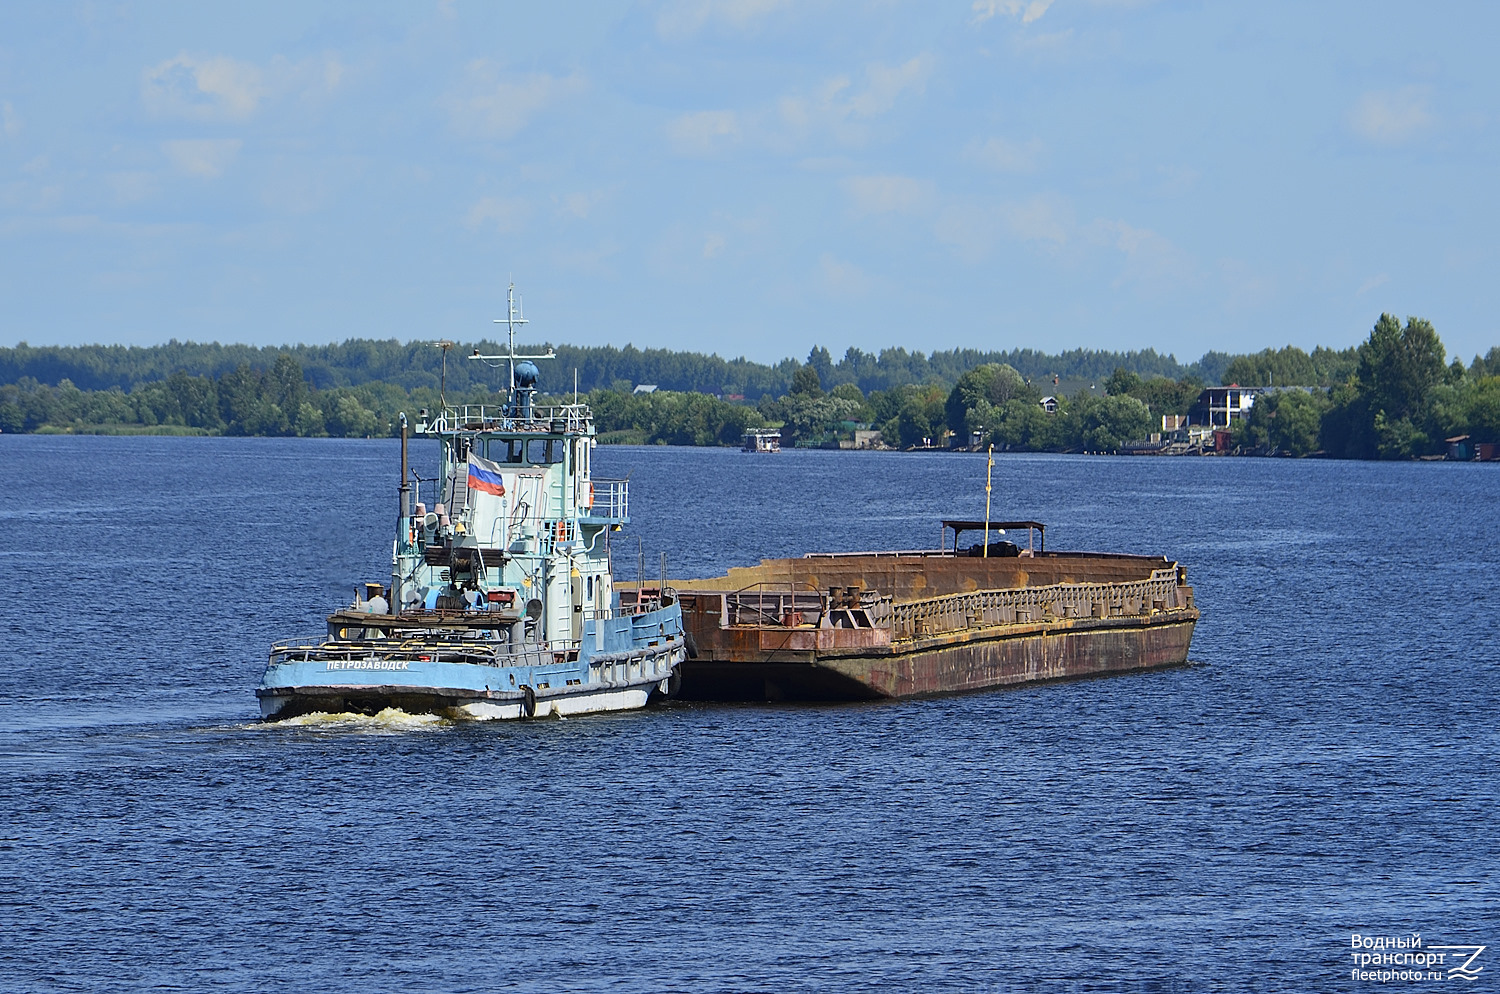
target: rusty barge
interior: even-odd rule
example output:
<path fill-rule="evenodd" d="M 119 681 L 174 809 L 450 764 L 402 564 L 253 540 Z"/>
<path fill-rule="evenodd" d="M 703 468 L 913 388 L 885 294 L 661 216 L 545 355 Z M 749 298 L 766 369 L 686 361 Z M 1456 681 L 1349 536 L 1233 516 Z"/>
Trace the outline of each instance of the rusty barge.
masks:
<path fill-rule="evenodd" d="M 681 698 L 703 700 L 839 700 L 936 696 L 1005 686 L 1185 664 L 1198 614 L 1184 566 L 1163 557 L 1045 550 L 1045 526 L 1037 522 L 984 522 L 944 520 L 943 542 L 934 550 L 823 554 L 768 560 L 717 578 L 670 581 L 670 589 L 628 591 L 622 597 L 674 597 L 681 605 L 689 658 L 681 665 Z M 1026 547 L 989 539 L 993 530 L 1026 536 Z M 961 534 L 984 529 L 985 543 L 960 550 Z"/>

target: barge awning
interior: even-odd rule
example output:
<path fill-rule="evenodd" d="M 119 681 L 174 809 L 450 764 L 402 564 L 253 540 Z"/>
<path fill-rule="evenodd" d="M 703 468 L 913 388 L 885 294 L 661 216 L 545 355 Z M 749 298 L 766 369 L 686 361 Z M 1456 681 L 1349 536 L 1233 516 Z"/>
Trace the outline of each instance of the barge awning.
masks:
<path fill-rule="evenodd" d="M 943 519 L 941 523 L 944 530 L 944 540 L 940 543 L 940 547 L 946 549 L 946 532 L 950 529 L 954 531 L 953 548 L 956 553 L 960 533 L 966 531 L 979 531 L 986 532 L 998 530 L 1002 532 L 1023 529 L 1034 531 L 1040 538 L 1037 551 L 1045 551 L 1045 524 L 1034 521 L 996 521 L 949 519 Z"/>

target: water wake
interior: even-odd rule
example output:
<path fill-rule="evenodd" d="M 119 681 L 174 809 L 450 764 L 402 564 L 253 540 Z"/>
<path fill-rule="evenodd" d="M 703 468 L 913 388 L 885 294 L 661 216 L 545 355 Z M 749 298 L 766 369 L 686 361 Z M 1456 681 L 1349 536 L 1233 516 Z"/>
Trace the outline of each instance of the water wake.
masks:
<path fill-rule="evenodd" d="M 428 713 L 409 713 L 394 707 L 388 707 L 372 715 L 351 712 L 345 713 L 314 712 L 280 720 L 260 727 L 298 727 L 331 732 L 398 733 L 435 729 L 453 724 L 451 719 Z"/>

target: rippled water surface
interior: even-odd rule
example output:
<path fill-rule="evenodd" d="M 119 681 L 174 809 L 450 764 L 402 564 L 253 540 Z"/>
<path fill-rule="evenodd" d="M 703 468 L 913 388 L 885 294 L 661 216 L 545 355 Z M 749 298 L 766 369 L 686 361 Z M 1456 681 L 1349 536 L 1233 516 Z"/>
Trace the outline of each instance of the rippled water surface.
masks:
<path fill-rule="evenodd" d="M 387 573 L 398 452 L 393 441 L 0 437 L 0 649 L 0 990 L 772 991 L 893 989 L 1138 991 L 1375 989 L 1350 977 L 1352 932 L 1490 945 L 1473 990 L 1493 988 L 1500 969 L 1497 703 L 1500 699 L 1500 466 L 997 456 L 994 515 L 1048 521 L 1048 546 L 1166 554 L 1185 562 L 1203 611 L 1188 668 L 919 702 L 838 706 L 679 706 L 561 721 L 457 724 L 394 712 L 259 725 L 253 692 L 272 639 L 315 631 L 358 581 Z M 631 477 L 633 524 L 615 550 L 624 577 L 666 550 L 674 575 L 700 575 L 786 553 L 935 545 L 940 516 L 983 516 L 983 456 L 602 448 L 596 473 Z"/>

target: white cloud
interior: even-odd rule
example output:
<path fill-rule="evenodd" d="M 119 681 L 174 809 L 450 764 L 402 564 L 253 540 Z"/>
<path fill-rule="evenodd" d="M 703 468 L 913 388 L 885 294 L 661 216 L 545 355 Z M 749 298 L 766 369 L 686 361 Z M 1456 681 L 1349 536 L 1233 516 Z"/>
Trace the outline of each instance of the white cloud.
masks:
<path fill-rule="evenodd" d="M 727 25 L 736 30 L 743 31 L 762 18 L 780 9 L 790 7 L 790 0 L 679 0 L 663 5 L 657 16 L 657 32 L 663 39 L 680 40 L 693 36 L 711 22 Z"/>
<path fill-rule="evenodd" d="M 575 192 L 553 198 L 560 212 L 577 219 L 586 219 L 593 210 L 608 197 L 607 190 L 592 190 Z"/>
<path fill-rule="evenodd" d="M 20 118 L 16 114 L 11 102 L 7 101 L 0 105 L 0 134 L 7 138 L 13 138 L 19 133 L 21 126 Z"/>
<path fill-rule="evenodd" d="M 1422 88 L 1410 87 L 1394 91 L 1373 91 L 1363 94 L 1349 115 L 1349 125 L 1355 133 L 1368 140 L 1383 144 L 1399 144 L 1425 130 L 1433 122 L 1427 106 L 1427 94 Z"/>
<path fill-rule="evenodd" d="M 254 113 L 266 90 L 261 70 L 254 65 L 223 56 L 199 58 L 183 53 L 144 71 L 142 81 L 142 98 L 148 110 L 159 115 L 207 121 L 244 120 Z"/>
<path fill-rule="evenodd" d="M 941 212 L 933 228 L 937 240 L 950 246 L 959 257 L 970 262 L 982 262 L 1001 241 L 1024 243 L 1044 253 L 1078 261 L 1089 251 L 1114 253 L 1121 264 L 1113 286 L 1132 284 L 1154 288 L 1195 280 L 1197 269 L 1192 259 L 1164 236 L 1150 229 L 1137 227 L 1120 220 L 1100 219 L 1081 225 L 1068 199 L 1050 195 L 1040 195 L 1021 201 L 987 204 L 980 202 L 952 202 Z"/>
<path fill-rule="evenodd" d="M 1067 202 L 1053 197 L 1037 196 L 1020 203 L 1010 204 L 1003 208 L 1001 214 L 1007 229 L 1013 236 L 1023 241 L 1047 243 L 1055 247 L 1061 247 L 1069 242 L 1074 224 L 1071 207 Z"/>
<path fill-rule="evenodd" d="M 873 280 L 856 264 L 840 260 L 826 252 L 820 258 L 818 268 L 819 282 L 825 290 L 836 295 L 849 296 L 858 296 L 868 293 L 874 286 Z"/>
<path fill-rule="evenodd" d="M 1090 227 L 1089 234 L 1094 241 L 1111 246 L 1124 255 L 1125 264 L 1114 283 L 1116 287 L 1131 283 L 1159 285 L 1179 284 L 1194 278 L 1194 267 L 1191 259 L 1167 238 L 1150 229 L 1134 227 L 1122 220 L 1096 220 Z"/>
<path fill-rule="evenodd" d="M 514 198 L 484 197 L 474 204 L 465 217 L 465 224 L 472 229 L 488 228 L 500 233 L 512 233 L 518 231 L 523 227 L 530 212 L 529 205 L 523 200 Z"/>
<path fill-rule="evenodd" d="M 807 141 L 832 141 L 851 146 L 865 145 L 873 131 L 873 122 L 914 93 L 921 93 L 936 64 L 932 55 L 924 53 L 897 64 L 872 63 L 866 67 L 862 80 L 843 74 L 827 78 L 812 88 L 783 96 L 771 107 L 763 105 L 737 109 L 709 109 L 681 114 L 663 125 L 670 148 L 679 154 L 694 156 L 715 156 L 739 146 L 771 150 L 781 154 L 796 154 Z M 847 170 L 848 164 L 835 158 L 802 159 L 803 168 Z"/>
<path fill-rule="evenodd" d="M 717 233 L 710 233 L 706 238 L 702 250 L 702 258 L 711 259 L 721 255 L 727 243 L 724 235 Z"/>
<path fill-rule="evenodd" d="M 58 184 L 42 184 L 22 181 L 10 183 L 0 184 L 0 207 L 34 211 L 49 211 L 55 209 L 61 202 L 64 188 Z"/>
<path fill-rule="evenodd" d="M 1014 17 L 1019 16 L 1023 24 L 1031 24 L 1043 16 L 1052 4 L 1054 0 L 974 0 L 971 8 L 974 14 L 973 23 L 982 23 L 999 15 Z"/>
<path fill-rule="evenodd" d="M 165 141 L 161 147 L 176 169 L 184 174 L 206 178 L 212 178 L 221 175 L 234 159 L 243 145 L 240 139 L 186 139 Z"/>
<path fill-rule="evenodd" d="M 1074 32 L 1072 27 L 1061 31 L 1028 35 L 1015 41 L 1015 48 L 1019 51 L 1047 56 L 1054 55 L 1064 48 L 1072 39 Z"/>
<path fill-rule="evenodd" d="M 461 92 L 450 97 L 448 103 L 453 125 L 461 132 L 490 138 L 507 139 L 519 132 L 542 110 L 586 89 L 586 81 L 577 74 L 561 77 L 540 73 L 502 77 L 497 66 L 487 60 L 478 60 L 468 65 L 467 78 Z"/>
<path fill-rule="evenodd" d="M 848 75 L 832 76 L 810 93 L 789 96 L 782 99 L 778 108 L 783 123 L 798 133 L 825 132 L 844 142 L 857 143 L 864 141 L 868 134 L 867 123 L 893 109 L 905 94 L 923 92 L 926 81 L 933 71 L 935 60 L 930 54 L 924 53 L 898 65 L 869 64 L 863 85 L 856 87 Z"/>
<path fill-rule="evenodd" d="M 693 112 L 683 115 L 666 124 L 666 132 L 673 149 L 681 154 L 702 156 L 711 155 L 731 144 L 737 143 L 741 138 L 739 118 L 736 112 L 727 110 Z"/>
<path fill-rule="evenodd" d="M 973 262 L 985 258 L 997 242 L 1005 239 L 1034 244 L 1049 252 L 1056 252 L 1070 243 L 1076 228 L 1071 204 L 1063 198 L 1039 194 L 1024 201 L 987 204 L 980 202 L 954 202 L 941 212 L 934 226 L 934 235 L 941 242 L 950 246 L 960 258 Z"/>
<path fill-rule="evenodd" d="M 813 172 L 832 172 L 845 173 L 857 165 L 855 160 L 847 156 L 816 156 L 806 158 L 797 163 L 799 168 Z"/>
<path fill-rule="evenodd" d="M 870 118 L 884 113 L 892 108 L 901 94 L 908 90 L 921 93 L 934 64 L 931 56 L 922 54 L 898 66 L 887 66 L 878 63 L 872 64 L 867 69 L 868 83 L 865 89 L 851 97 L 849 106 L 855 117 Z"/>
<path fill-rule="evenodd" d="M 330 91 L 337 88 L 340 84 L 346 71 L 346 67 L 336 59 L 328 58 L 322 68 L 322 83 Z"/>
<path fill-rule="evenodd" d="M 858 215 L 889 213 L 916 213 L 926 208 L 935 200 L 935 186 L 929 181 L 898 175 L 851 176 L 841 183 L 851 199 L 854 213 Z"/>
<path fill-rule="evenodd" d="M 612 279 L 617 278 L 617 274 L 608 263 L 614 257 L 621 253 L 622 247 L 618 242 L 607 240 L 595 246 L 573 250 L 560 250 L 553 253 L 551 258 L 561 268 L 587 273 Z"/>
<path fill-rule="evenodd" d="M 1371 291 L 1389 282 L 1389 274 L 1385 273 L 1381 273 L 1365 280 L 1360 286 L 1356 292 L 1356 296 L 1362 296 Z"/>
<path fill-rule="evenodd" d="M 291 94 L 314 95 L 332 93 L 341 83 L 347 68 L 333 56 L 293 63 L 279 56 L 262 66 L 224 56 L 201 57 L 182 53 L 142 71 L 142 99 L 148 111 L 156 115 L 205 122 L 245 121 L 255 114 L 271 99 Z"/>
<path fill-rule="evenodd" d="M 1278 286 L 1274 277 L 1243 260 L 1237 259 L 1224 259 L 1219 262 L 1219 280 L 1225 296 L 1224 303 L 1227 310 L 1242 312 L 1273 306 L 1278 298 Z"/>
<path fill-rule="evenodd" d="M 331 162 L 292 156 L 281 156 L 257 170 L 260 187 L 260 199 L 269 209 L 283 214 L 304 215 L 322 210 L 357 177 L 358 166 L 350 162 L 338 167 Z"/>
<path fill-rule="evenodd" d="M 998 138 L 992 138 L 981 145 L 976 146 L 970 151 L 971 158 L 983 165 L 995 170 L 1007 172 L 1030 172 L 1036 170 L 1043 148 L 1041 141 L 1034 138 L 1024 143 L 1011 142 Z"/>
<path fill-rule="evenodd" d="M 153 198 L 158 191 L 158 177 L 156 173 L 145 171 L 124 171 L 108 174 L 105 178 L 116 204 L 121 205 L 137 203 Z"/>

